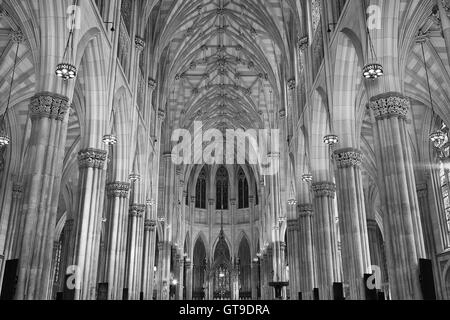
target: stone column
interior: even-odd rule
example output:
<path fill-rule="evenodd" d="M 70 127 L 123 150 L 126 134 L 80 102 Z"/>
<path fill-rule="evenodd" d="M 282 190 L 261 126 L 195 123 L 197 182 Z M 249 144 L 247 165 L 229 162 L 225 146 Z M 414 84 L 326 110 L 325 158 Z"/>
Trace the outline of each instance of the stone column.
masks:
<path fill-rule="evenodd" d="M 124 249 L 125 245 L 127 231 L 126 227 L 128 219 L 127 215 L 128 199 L 130 188 L 130 183 L 115 181 L 107 184 L 106 188 L 108 197 L 107 212 L 108 222 L 107 220 L 108 232 L 106 262 L 105 278 L 108 283 L 108 300 L 122 300 L 123 291 L 124 285 L 123 280 L 123 276 L 125 268 L 125 253 Z"/>
<path fill-rule="evenodd" d="M 20 184 L 15 184 L 13 185 L 11 206 L 6 239 L 5 254 L 6 260 L 14 259 L 18 257 L 16 257 L 15 249 L 17 241 L 19 235 L 21 218 L 22 208 L 23 190 L 23 186 Z"/>
<path fill-rule="evenodd" d="M 258 299 L 258 282 L 259 260 L 252 260 L 251 271 L 251 284 L 252 300 L 255 301 Z"/>
<path fill-rule="evenodd" d="M 274 258 L 273 254 L 273 250 L 272 246 L 267 248 L 266 271 L 266 287 L 267 293 L 266 299 L 269 300 L 273 300 L 275 296 L 274 288 L 270 287 L 269 283 L 273 282 L 275 279 L 274 263 L 273 262 Z"/>
<path fill-rule="evenodd" d="M 75 292 L 75 300 L 95 300 L 96 298 L 98 267 L 103 205 L 104 201 L 105 179 L 105 163 L 107 159 L 107 151 L 89 148 L 79 152 L 78 157 L 80 173 L 79 186 L 80 193 L 78 212 L 77 235 L 77 241 L 74 266 L 77 265 L 77 282 Z"/>
<path fill-rule="evenodd" d="M 156 221 L 147 219 L 144 224 L 144 246 L 143 269 L 143 279 L 142 277 L 143 284 L 143 288 L 144 300 L 153 300 L 153 285 L 154 275 L 155 251 L 155 247 L 156 231 L 155 233 L 156 225 Z"/>
<path fill-rule="evenodd" d="M 268 279 L 266 274 L 267 270 L 266 263 L 267 265 L 267 255 L 264 253 L 263 253 L 260 259 L 261 269 L 260 279 L 261 289 L 261 299 L 264 300 L 268 300 L 267 289 L 268 283 Z"/>
<path fill-rule="evenodd" d="M 67 133 L 67 112 L 69 105 L 69 98 L 55 93 L 40 92 L 31 99 L 29 109 L 32 125 L 29 146 L 29 153 L 28 164 L 24 174 L 24 197 L 23 212 L 25 219 L 24 230 L 21 243 L 18 273 L 18 281 L 16 293 L 16 299 L 23 300 L 47 299 L 49 281 L 51 273 L 52 249 L 56 220 L 64 152 Z"/>
<path fill-rule="evenodd" d="M 376 120 L 376 152 L 378 156 L 380 167 L 380 180 L 383 186 L 382 195 L 382 202 L 386 219 L 384 219 L 384 226 L 388 257 L 388 266 L 391 291 L 393 300 L 414 300 L 422 298 L 419 277 L 419 259 L 425 257 L 425 250 L 417 196 L 415 179 L 410 141 L 406 126 L 407 117 L 410 107 L 409 100 L 398 93 L 387 93 L 372 98 L 370 104 Z"/>
<path fill-rule="evenodd" d="M 186 300 L 191 301 L 192 299 L 192 264 L 191 260 L 187 259 L 186 260 L 185 264 L 186 272 Z"/>
<path fill-rule="evenodd" d="M 338 259 L 337 236 L 335 221 L 335 206 L 334 202 L 336 191 L 336 187 L 334 183 L 330 182 L 320 182 L 312 184 L 312 188 L 315 196 L 314 201 L 315 208 L 314 235 L 314 242 L 317 267 L 317 286 L 319 290 L 320 300 L 333 300 L 333 292 L 332 287 L 334 282 L 340 282 L 340 276 Z"/>
<path fill-rule="evenodd" d="M 299 284 L 300 265 L 300 261 L 299 252 L 300 254 L 299 246 L 301 246 L 299 239 L 299 223 L 297 219 L 290 219 L 287 223 L 287 240 L 289 259 L 289 269 L 290 275 L 289 280 L 289 284 L 291 295 L 290 300 L 298 300 Z"/>
<path fill-rule="evenodd" d="M 177 295 L 176 299 L 180 301 L 184 300 L 183 299 L 184 285 L 184 267 L 185 269 L 184 262 L 184 257 L 182 256 L 178 256 L 177 258 L 178 270 L 178 274 L 177 278 L 178 282 L 177 289 Z"/>
<path fill-rule="evenodd" d="M 342 249 L 342 257 L 344 280 L 345 283 L 349 284 L 350 292 L 347 298 L 351 300 L 365 300 L 365 289 L 363 281 L 364 274 L 371 274 L 370 251 L 367 231 L 367 227 L 363 186 L 361 173 L 362 151 L 350 148 L 334 151 L 334 157 L 337 167 L 336 175 L 339 218 Z"/>
<path fill-rule="evenodd" d="M 314 287 L 314 281 L 315 277 L 314 272 L 314 266 L 313 233 L 312 234 L 313 226 L 313 204 L 301 204 L 297 206 L 299 215 L 298 224 L 299 225 L 298 240 L 297 244 L 299 256 L 298 265 L 299 271 L 298 286 L 304 300 L 312 300 L 312 294 Z"/>
<path fill-rule="evenodd" d="M 145 213 L 145 205 L 138 204 L 134 204 L 130 206 L 129 215 L 129 227 L 127 259 L 127 278 L 125 284 L 128 291 L 128 300 L 138 300 L 140 295 L 140 289 L 139 285 L 141 276 L 139 272 L 139 253 L 140 227 L 143 221 L 143 217 Z"/>

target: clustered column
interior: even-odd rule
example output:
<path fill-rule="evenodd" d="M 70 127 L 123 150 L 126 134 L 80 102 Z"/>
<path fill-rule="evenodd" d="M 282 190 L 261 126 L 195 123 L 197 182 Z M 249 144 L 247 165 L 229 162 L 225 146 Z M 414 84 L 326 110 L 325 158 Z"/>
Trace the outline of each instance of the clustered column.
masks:
<path fill-rule="evenodd" d="M 388 259 L 388 268 L 392 298 L 396 300 L 422 299 L 419 277 L 419 259 L 425 257 L 425 250 L 417 196 L 411 148 L 406 122 L 410 106 L 409 100 L 398 93 L 388 93 L 371 98 L 370 104 L 376 120 L 376 152 L 380 160 L 380 176 L 383 183 L 382 202 L 385 215 L 384 226 Z"/>
<path fill-rule="evenodd" d="M 313 204 L 300 204 L 297 208 L 299 217 L 298 220 L 299 229 L 298 234 L 298 243 L 297 241 L 299 258 L 298 262 L 299 273 L 298 284 L 300 291 L 302 294 L 302 299 L 307 300 L 312 300 L 312 295 L 314 283 L 314 269 L 313 246 L 312 230 L 313 226 Z"/>
<path fill-rule="evenodd" d="M 74 265 L 76 265 L 76 277 L 75 300 L 94 300 L 96 299 L 100 238 L 102 226 L 102 216 L 104 200 L 105 180 L 105 163 L 107 159 L 107 152 L 103 150 L 89 148 L 79 152 L 78 159 L 80 172 L 79 181 L 80 195 L 78 211 L 76 258 Z"/>
<path fill-rule="evenodd" d="M 348 298 L 352 300 L 365 300 L 365 289 L 363 283 L 364 274 L 371 273 L 370 252 L 368 238 L 363 186 L 360 167 L 362 162 L 362 152 L 355 149 L 349 148 L 340 150 L 334 151 L 334 158 L 337 165 L 336 175 L 338 195 L 338 207 L 342 248 L 342 258 L 344 277 L 344 281 L 349 284 L 350 291 Z"/>
<path fill-rule="evenodd" d="M 338 260 L 337 239 L 337 233 L 335 221 L 335 205 L 336 185 L 331 182 L 321 182 L 313 184 L 312 188 L 315 196 L 314 201 L 315 208 L 314 235 L 314 240 L 317 268 L 317 284 L 319 291 L 320 300 L 330 300 L 333 298 L 332 287 L 333 283 L 340 282 L 340 276 Z"/>
<path fill-rule="evenodd" d="M 21 244 L 20 253 L 16 299 L 23 300 L 48 299 L 51 270 L 52 249 L 56 219 L 62 168 L 63 156 L 67 133 L 67 112 L 69 105 L 69 98 L 55 93 L 42 92 L 35 95 L 31 100 L 29 108 L 32 125 L 29 146 L 29 164 L 24 175 L 25 185 L 23 210 L 25 218 Z"/>
<path fill-rule="evenodd" d="M 126 248 L 126 234 L 128 219 L 127 211 L 128 205 L 128 199 L 130 188 L 130 183 L 117 181 L 116 182 L 108 183 L 106 188 L 108 199 L 107 208 L 108 230 L 106 267 L 105 278 L 108 283 L 108 300 L 121 300 L 123 296 L 125 266 Z"/>
<path fill-rule="evenodd" d="M 141 275 L 141 267 L 142 249 L 141 245 L 143 237 L 144 223 L 145 205 L 139 204 L 134 204 L 130 206 L 129 213 L 128 243 L 127 258 L 127 272 L 126 287 L 128 290 L 128 300 L 138 300 L 140 295 Z"/>

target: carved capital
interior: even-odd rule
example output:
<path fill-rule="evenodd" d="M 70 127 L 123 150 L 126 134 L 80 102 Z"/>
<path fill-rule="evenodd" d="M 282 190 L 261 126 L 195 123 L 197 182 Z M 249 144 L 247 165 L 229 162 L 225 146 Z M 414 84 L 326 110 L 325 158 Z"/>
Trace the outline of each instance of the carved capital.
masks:
<path fill-rule="evenodd" d="M 336 186 L 334 183 L 330 182 L 320 182 L 312 184 L 312 188 L 313 192 L 314 192 L 315 196 L 319 198 L 326 197 L 334 199 L 336 194 Z"/>
<path fill-rule="evenodd" d="M 313 215 L 313 205 L 311 204 L 301 204 L 297 206 L 298 213 L 300 217 L 308 217 Z"/>
<path fill-rule="evenodd" d="M 337 164 L 337 167 L 340 169 L 352 167 L 360 167 L 362 163 L 363 157 L 363 156 L 362 152 L 356 149 L 348 148 L 349 149 L 344 149 L 338 150 L 334 152 L 334 158 Z"/>
<path fill-rule="evenodd" d="M 129 210 L 130 217 L 135 217 L 140 218 L 144 216 L 146 206 L 141 204 L 131 204 Z"/>
<path fill-rule="evenodd" d="M 381 120 L 390 118 L 395 117 L 406 120 L 410 107 L 410 103 L 409 99 L 398 93 L 388 93 L 386 94 L 380 95 L 372 98 L 370 102 L 370 106 L 374 112 L 376 120 Z"/>
<path fill-rule="evenodd" d="M 145 46 L 145 40 L 143 38 L 136 36 L 135 39 L 135 43 L 136 49 L 140 52 L 142 52 L 144 50 Z"/>
<path fill-rule="evenodd" d="M 88 148 L 79 152 L 78 155 L 79 168 L 82 169 L 92 168 L 95 169 L 103 169 L 106 161 L 107 159 L 107 151 L 92 148 Z"/>
<path fill-rule="evenodd" d="M 69 99 L 64 96 L 52 93 L 46 92 L 42 92 L 38 94 L 31 98 L 29 109 L 30 109 L 30 116 L 32 120 L 36 119 L 47 118 L 56 120 L 63 121 L 66 114 L 69 108 Z"/>
<path fill-rule="evenodd" d="M 147 219 L 144 224 L 144 227 L 145 231 L 151 231 L 149 232 L 155 231 L 156 226 L 157 224 L 155 220 L 151 220 Z"/>
<path fill-rule="evenodd" d="M 158 85 L 157 81 L 155 79 L 151 78 L 148 79 L 148 84 L 149 88 L 153 91 L 156 90 L 156 89 Z"/>
<path fill-rule="evenodd" d="M 165 111 L 160 109 L 159 111 L 158 109 L 158 118 L 162 121 L 164 121 L 166 117 L 166 113 Z"/>
<path fill-rule="evenodd" d="M 304 52 L 307 48 L 309 44 L 309 37 L 307 36 L 300 36 L 299 34 L 297 42 L 298 49 L 302 52 Z"/>
<path fill-rule="evenodd" d="M 288 231 L 298 231 L 299 229 L 299 227 L 298 220 L 294 219 L 290 219 L 287 221 L 287 225 Z"/>
<path fill-rule="evenodd" d="M 23 186 L 20 184 L 14 184 L 13 187 L 13 199 L 15 199 L 17 200 L 22 198 L 23 194 Z"/>
<path fill-rule="evenodd" d="M 129 194 L 130 187 L 130 183 L 115 181 L 117 182 L 112 182 L 107 184 L 106 187 L 107 192 L 107 196 L 111 198 L 127 198 Z"/>
<path fill-rule="evenodd" d="M 296 79 L 294 77 L 292 80 L 291 78 L 288 82 L 288 86 L 289 90 L 295 90 L 297 85 Z"/>

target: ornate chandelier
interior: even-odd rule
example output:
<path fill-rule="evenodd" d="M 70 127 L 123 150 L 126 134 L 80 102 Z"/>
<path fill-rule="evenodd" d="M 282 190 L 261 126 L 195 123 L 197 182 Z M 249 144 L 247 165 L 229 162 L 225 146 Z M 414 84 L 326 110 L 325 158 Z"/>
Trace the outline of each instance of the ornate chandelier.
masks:
<path fill-rule="evenodd" d="M 308 173 L 309 174 L 304 174 L 302 177 L 302 181 L 306 183 L 312 182 L 313 178 L 313 175 Z"/>
<path fill-rule="evenodd" d="M 339 137 L 337 135 L 331 134 L 326 136 L 325 136 L 323 140 L 324 144 L 326 144 L 330 146 L 330 147 L 335 145 L 339 143 Z"/>
<path fill-rule="evenodd" d="M 116 145 L 118 141 L 117 137 L 111 134 L 109 135 L 105 135 L 102 140 L 105 145 L 110 146 Z"/>
<path fill-rule="evenodd" d="M 65 81 L 74 79 L 77 75 L 77 69 L 73 62 L 73 45 L 74 37 L 73 37 L 76 15 L 76 11 L 73 15 L 72 22 L 67 42 L 63 56 L 63 61 L 56 66 L 55 75 Z"/>
<path fill-rule="evenodd" d="M 370 60 L 368 64 L 366 64 L 363 68 L 363 77 L 366 79 L 375 80 L 383 76 L 384 74 L 384 70 L 382 65 L 378 62 L 377 61 L 377 57 L 375 48 L 372 39 L 369 27 L 367 25 L 367 21 L 366 24 L 366 29 L 367 31 L 369 52 L 368 56 L 370 56 Z"/>

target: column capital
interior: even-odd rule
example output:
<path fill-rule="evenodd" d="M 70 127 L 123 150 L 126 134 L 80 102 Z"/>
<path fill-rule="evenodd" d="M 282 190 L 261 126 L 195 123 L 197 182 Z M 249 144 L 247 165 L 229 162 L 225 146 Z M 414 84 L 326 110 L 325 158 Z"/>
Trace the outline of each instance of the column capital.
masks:
<path fill-rule="evenodd" d="M 163 110 L 159 109 L 158 112 L 158 117 L 161 121 L 165 120 L 166 116 L 166 112 Z"/>
<path fill-rule="evenodd" d="M 215 199 L 209 199 L 208 202 L 210 206 L 214 206 L 216 202 Z"/>
<path fill-rule="evenodd" d="M 155 227 L 156 229 L 157 222 L 154 220 L 147 219 L 146 221 L 145 219 L 144 226 L 144 230 L 147 231 L 151 231 L 149 232 L 155 231 Z"/>
<path fill-rule="evenodd" d="M 47 92 L 40 92 L 31 98 L 29 108 L 30 112 L 30 116 L 32 120 L 37 119 L 47 118 L 59 121 L 63 121 L 67 112 L 69 108 L 69 98 L 58 94 Z"/>
<path fill-rule="evenodd" d="M 296 89 L 297 83 L 295 78 L 291 78 L 293 79 L 288 80 L 288 87 L 290 91 L 291 89 L 291 91 Z"/>
<path fill-rule="evenodd" d="M 142 204 L 132 204 L 129 209 L 129 213 L 131 217 L 135 217 L 140 218 L 144 216 L 146 206 Z"/>
<path fill-rule="evenodd" d="M 136 36 L 135 39 L 135 43 L 136 49 L 139 51 L 137 52 L 142 52 L 144 49 L 146 44 L 144 39 L 142 37 Z"/>
<path fill-rule="evenodd" d="M 370 107 L 374 112 L 376 120 L 381 120 L 390 118 L 395 117 L 406 120 L 410 107 L 410 102 L 408 98 L 399 93 L 391 92 L 383 94 L 370 98 Z"/>
<path fill-rule="evenodd" d="M 148 79 L 148 85 L 151 91 L 152 89 L 152 91 L 156 90 L 157 86 L 158 86 L 158 82 L 154 79 L 150 77 Z"/>
<path fill-rule="evenodd" d="M 298 49 L 302 52 L 304 52 L 307 48 L 309 44 L 309 37 L 307 36 L 298 35 L 297 39 L 297 43 Z"/>
<path fill-rule="evenodd" d="M 74 225 L 74 219 L 67 219 L 65 223 L 65 229 L 68 230 L 72 230 L 72 229 Z"/>
<path fill-rule="evenodd" d="M 23 195 L 24 189 L 22 184 L 15 183 L 12 188 L 13 196 L 14 199 L 21 199 Z"/>
<path fill-rule="evenodd" d="M 335 183 L 329 182 L 317 182 L 312 185 L 312 189 L 316 197 L 320 198 L 322 197 L 326 197 L 334 199 L 336 194 L 336 187 Z"/>
<path fill-rule="evenodd" d="M 237 200 L 235 199 L 230 199 L 230 203 L 232 206 L 236 206 L 237 202 Z"/>
<path fill-rule="evenodd" d="M 360 150 L 352 148 L 348 148 L 344 149 L 336 150 L 333 154 L 334 160 L 336 161 L 337 165 L 338 168 L 341 169 L 353 167 L 360 167 L 362 163 L 363 159 L 363 154 Z"/>
<path fill-rule="evenodd" d="M 126 182 L 122 182 L 116 181 L 117 182 L 112 182 L 107 184 L 106 187 L 107 192 L 107 196 L 111 198 L 127 198 L 129 194 L 130 187 L 130 183 Z"/>
<path fill-rule="evenodd" d="M 78 154 L 79 169 L 84 169 L 91 168 L 98 169 L 103 169 L 106 161 L 107 159 L 107 152 L 103 150 L 91 148 L 86 148 L 88 149 L 81 150 Z"/>
<path fill-rule="evenodd" d="M 378 228 L 378 224 L 376 220 L 372 219 L 367 219 L 367 228 L 370 229 L 376 229 Z"/>
<path fill-rule="evenodd" d="M 287 227 L 288 231 L 298 231 L 299 229 L 299 225 L 298 220 L 294 219 L 289 219 L 287 222 Z"/>
<path fill-rule="evenodd" d="M 301 204 L 297 206 L 298 214 L 301 217 L 308 217 L 313 215 L 313 205 L 311 204 Z"/>

